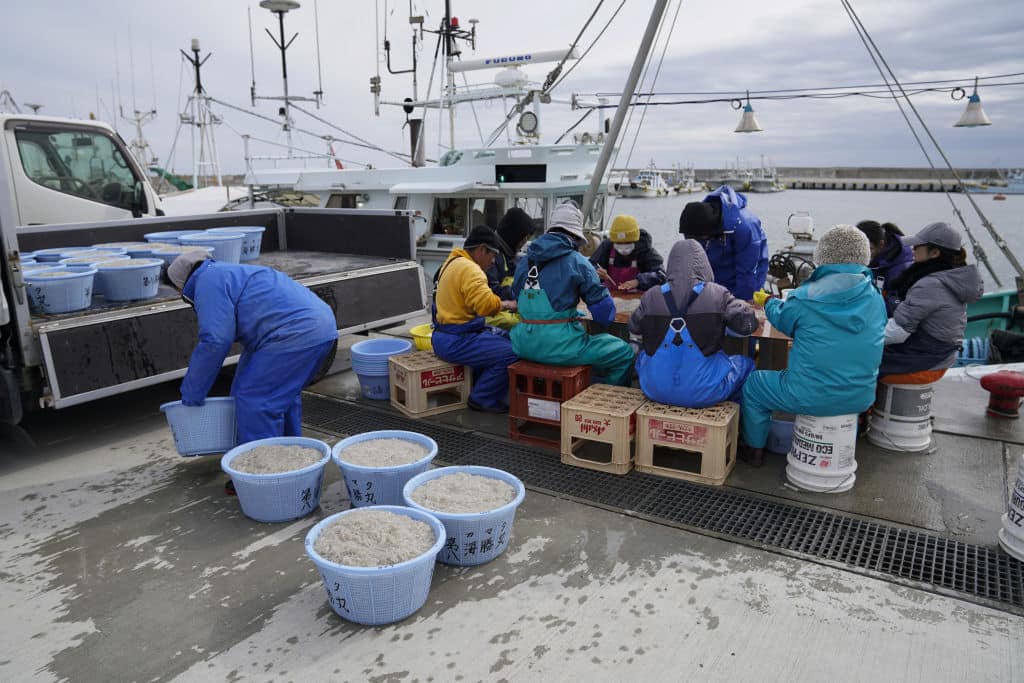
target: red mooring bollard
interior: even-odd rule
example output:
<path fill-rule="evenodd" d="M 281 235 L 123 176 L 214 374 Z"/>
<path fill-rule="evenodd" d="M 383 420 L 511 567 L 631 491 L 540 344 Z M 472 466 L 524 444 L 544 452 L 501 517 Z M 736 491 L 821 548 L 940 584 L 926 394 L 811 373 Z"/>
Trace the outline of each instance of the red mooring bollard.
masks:
<path fill-rule="evenodd" d="M 984 376 L 981 380 L 981 386 L 991 394 L 989 403 L 987 407 L 987 413 L 996 416 L 1008 418 L 1018 418 L 1021 400 L 1024 395 L 1024 374 L 1017 372 L 1004 370 Z"/>

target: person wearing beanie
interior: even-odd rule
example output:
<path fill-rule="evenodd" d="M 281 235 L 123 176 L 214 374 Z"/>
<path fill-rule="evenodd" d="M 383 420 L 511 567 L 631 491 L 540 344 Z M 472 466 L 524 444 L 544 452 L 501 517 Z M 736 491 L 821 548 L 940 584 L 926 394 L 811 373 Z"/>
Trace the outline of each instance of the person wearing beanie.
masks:
<path fill-rule="evenodd" d="M 890 316 L 896 306 L 888 286 L 913 263 L 913 252 L 911 246 L 903 242 L 904 235 L 898 226 L 892 223 L 882 224 L 872 220 L 865 220 L 858 223 L 857 227 L 868 237 L 871 251 L 871 259 L 869 266 L 874 274 L 876 285 L 882 292 L 887 305 L 887 311 Z"/>
<path fill-rule="evenodd" d="M 689 408 L 702 408 L 727 400 L 739 401 L 743 383 L 754 368 L 754 360 L 744 355 L 728 355 L 721 349 L 727 331 L 740 336 L 751 335 L 758 325 L 754 310 L 749 303 L 734 298 L 726 288 L 713 282 L 713 272 L 702 246 L 694 240 L 680 240 L 673 245 L 668 258 L 668 283 L 647 291 L 629 321 L 630 337 L 639 340 L 642 345 L 636 361 L 637 374 L 644 394 L 653 401 Z"/>
<path fill-rule="evenodd" d="M 610 384 L 629 386 L 634 355 L 628 342 L 606 333 L 590 335 L 579 320 L 577 305 L 582 298 L 597 325 L 608 325 L 615 319 L 615 305 L 607 290 L 601 283 L 594 267 L 578 250 L 585 240 L 582 213 L 573 204 L 557 205 L 552 212 L 547 233 L 531 242 L 524 257 L 517 266 L 513 284 L 522 321 L 511 330 L 512 347 L 519 357 L 539 363 L 562 366 L 592 365 L 593 375 L 602 376 Z"/>
<path fill-rule="evenodd" d="M 487 226 L 476 226 L 465 240 L 463 247 L 453 249 L 435 276 L 432 312 L 434 329 L 431 340 L 435 355 L 446 361 L 472 367 L 474 378 L 468 406 L 475 410 L 499 413 L 507 411 L 508 379 L 507 367 L 518 360 L 506 332 L 487 325 L 485 319 L 502 311 L 515 311 L 515 301 L 501 299 L 489 289 L 485 272 L 493 263 L 500 250 L 498 235 Z"/>
<path fill-rule="evenodd" d="M 504 300 L 513 299 L 511 287 L 519 253 L 535 230 L 535 222 L 522 208 L 514 207 L 506 212 L 498 222 L 497 233 L 499 245 L 499 252 L 492 266 L 487 269 L 488 283 L 492 291 Z"/>
<path fill-rule="evenodd" d="M 610 291 L 645 291 L 666 281 L 662 258 L 652 245 L 652 237 L 647 231 L 640 228 L 635 217 L 624 215 L 618 215 L 613 219 L 609 232 L 609 238 L 604 239 L 590 258 L 598 273 Z"/>
<path fill-rule="evenodd" d="M 202 406 L 234 343 L 239 342 L 242 350 L 230 392 L 234 396 L 238 442 L 243 443 L 263 438 L 301 435 L 301 391 L 329 366 L 336 351 L 338 325 L 334 311 L 312 291 L 277 270 L 264 266 L 224 263 L 209 259 L 205 252 L 189 251 L 179 256 L 168 266 L 167 275 L 172 284 L 194 308 L 198 319 L 199 341 L 192 354 L 181 388 L 182 403 L 188 406 Z"/>
<path fill-rule="evenodd" d="M 913 251 L 913 263 L 897 277 L 885 286 L 896 307 L 885 329 L 885 349 L 879 371 L 880 376 L 910 374 L 926 371 L 941 371 L 932 377 L 936 379 L 955 363 L 958 348 L 963 339 L 967 321 L 966 309 L 968 304 L 978 300 L 984 292 L 983 282 L 975 264 L 967 265 L 960 232 L 945 223 L 937 222 L 926 226 L 915 235 L 904 240 Z"/>
<path fill-rule="evenodd" d="M 761 464 L 773 411 L 816 416 L 831 416 L 861 413 L 874 402 L 879 363 L 881 359 L 886 321 L 885 306 L 868 267 L 870 248 L 867 237 L 853 225 L 837 225 L 824 234 L 819 241 L 814 254 L 816 268 L 810 277 L 790 293 L 785 301 L 773 298 L 763 302 L 766 319 L 781 332 L 793 338 L 787 369 L 780 371 L 757 370 L 751 373 L 744 384 L 741 418 L 743 445 L 740 456 L 756 466 Z"/>
<path fill-rule="evenodd" d="M 715 275 L 715 282 L 724 286 L 737 298 L 748 301 L 752 299 L 753 293 L 763 287 L 768 269 L 768 248 L 766 235 L 757 216 L 747 210 L 747 197 L 727 185 L 723 185 L 707 195 L 702 202 L 689 202 L 680 213 L 679 232 L 688 238 L 697 240 L 705 249 Z"/>

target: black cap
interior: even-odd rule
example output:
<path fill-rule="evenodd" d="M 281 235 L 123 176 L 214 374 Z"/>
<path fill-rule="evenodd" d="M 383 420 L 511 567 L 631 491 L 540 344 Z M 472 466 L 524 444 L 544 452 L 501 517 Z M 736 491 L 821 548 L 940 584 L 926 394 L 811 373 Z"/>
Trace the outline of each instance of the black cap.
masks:
<path fill-rule="evenodd" d="M 516 249 L 520 242 L 534 232 L 535 224 L 532 218 L 522 209 L 518 207 L 512 207 L 504 214 L 498 223 L 497 234 L 511 250 Z"/>
<path fill-rule="evenodd" d="M 680 215 L 679 222 L 679 232 L 687 236 L 701 237 L 715 235 L 722 233 L 720 208 L 715 206 L 712 202 L 691 202 L 686 204 Z"/>
<path fill-rule="evenodd" d="M 474 227 L 470 234 L 465 240 L 464 245 L 464 249 L 468 251 L 479 246 L 485 246 L 496 254 L 499 250 L 499 244 L 497 236 L 493 230 L 486 226 L 481 225 Z"/>

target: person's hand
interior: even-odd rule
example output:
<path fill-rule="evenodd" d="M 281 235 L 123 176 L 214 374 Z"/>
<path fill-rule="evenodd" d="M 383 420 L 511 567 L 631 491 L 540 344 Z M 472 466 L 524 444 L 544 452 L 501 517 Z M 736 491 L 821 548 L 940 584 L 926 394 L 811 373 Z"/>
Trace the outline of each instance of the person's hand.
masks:
<path fill-rule="evenodd" d="M 753 302 L 757 305 L 763 307 L 765 303 L 771 296 L 768 292 L 762 289 L 753 293 Z"/>
<path fill-rule="evenodd" d="M 599 275 L 600 279 L 606 282 L 615 287 L 617 287 L 617 284 L 607 271 L 603 268 L 599 266 L 595 266 L 596 271 Z"/>
<path fill-rule="evenodd" d="M 517 311 L 517 301 L 513 300 L 501 300 L 501 309 L 507 311 Z"/>
<path fill-rule="evenodd" d="M 205 405 L 205 399 L 192 400 L 182 397 L 182 405 L 190 407 L 197 407 Z"/>
<path fill-rule="evenodd" d="M 617 286 L 620 291 L 626 291 L 637 290 L 639 283 L 637 279 L 632 279 L 621 283 Z"/>

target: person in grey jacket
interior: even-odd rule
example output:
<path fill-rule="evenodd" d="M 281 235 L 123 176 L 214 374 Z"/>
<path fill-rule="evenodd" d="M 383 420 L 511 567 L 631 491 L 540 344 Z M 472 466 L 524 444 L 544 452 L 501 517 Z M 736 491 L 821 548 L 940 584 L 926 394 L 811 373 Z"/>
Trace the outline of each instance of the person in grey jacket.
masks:
<path fill-rule="evenodd" d="M 887 287 L 893 294 L 896 307 L 885 328 L 885 347 L 879 372 L 880 376 L 946 369 L 953 365 L 967 325 L 966 306 L 980 298 L 984 290 L 982 279 L 975 265 L 966 265 L 966 256 L 960 233 L 946 223 L 936 221 L 904 241 L 913 248 L 914 262 Z"/>
<path fill-rule="evenodd" d="M 758 326 L 754 309 L 747 303 L 733 297 L 726 287 L 714 283 L 714 273 L 703 247 L 694 239 L 678 241 L 670 251 L 667 267 L 667 284 L 647 290 L 629 321 L 630 337 L 641 340 L 642 344 L 636 363 L 641 388 L 646 396 L 655 401 L 683 407 L 701 408 L 726 400 L 739 401 L 743 383 L 754 367 L 753 359 L 740 355 L 729 356 L 721 349 L 727 330 L 738 336 L 750 335 Z"/>

